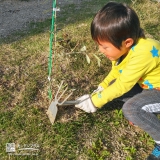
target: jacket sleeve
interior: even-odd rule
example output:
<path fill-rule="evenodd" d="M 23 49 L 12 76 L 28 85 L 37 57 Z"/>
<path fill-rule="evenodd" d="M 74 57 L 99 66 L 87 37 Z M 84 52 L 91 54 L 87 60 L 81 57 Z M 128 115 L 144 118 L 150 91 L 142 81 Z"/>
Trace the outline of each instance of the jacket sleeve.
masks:
<path fill-rule="evenodd" d="M 152 57 L 148 53 L 147 55 L 144 53 L 138 52 L 131 57 L 126 66 L 123 70 L 122 72 L 113 84 L 104 89 L 103 91 L 92 96 L 92 98 L 91 98 L 93 103 L 96 107 L 100 108 L 105 104 L 110 101 L 111 101 L 116 98 L 123 95 L 125 93 L 129 91 L 139 80 L 142 76 L 147 74 L 148 73 L 154 68 L 155 68 L 155 64 L 153 61 Z M 109 79 L 109 80 L 112 78 L 106 78 Z M 113 73 L 112 71 L 112 73 L 111 76 Z M 107 81 L 108 84 L 108 80 Z"/>
<path fill-rule="evenodd" d="M 108 87 L 111 81 L 115 80 L 118 76 L 119 74 L 115 68 L 114 65 L 114 63 L 112 63 L 112 68 L 110 72 L 109 73 L 105 78 L 99 85 L 100 86 L 104 88 L 104 89 Z"/>

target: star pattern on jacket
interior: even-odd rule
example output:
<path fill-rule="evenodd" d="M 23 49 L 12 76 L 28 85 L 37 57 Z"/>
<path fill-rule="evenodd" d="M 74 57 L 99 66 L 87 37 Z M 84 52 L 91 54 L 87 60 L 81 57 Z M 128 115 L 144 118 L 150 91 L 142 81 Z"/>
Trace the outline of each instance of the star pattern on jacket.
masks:
<path fill-rule="evenodd" d="M 153 89 L 153 85 L 147 80 L 146 81 L 145 79 L 144 84 L 148 86 L 148 89 Z"/>
<path fill-rule="evenodd" d="M 159 50 L 157 49 L 155 49 L 157 48 L 153 46 L 152 50 L 149 52 L 151 52 L 153 57 L 159 57 L 159 53 L 158 55 Z"/>

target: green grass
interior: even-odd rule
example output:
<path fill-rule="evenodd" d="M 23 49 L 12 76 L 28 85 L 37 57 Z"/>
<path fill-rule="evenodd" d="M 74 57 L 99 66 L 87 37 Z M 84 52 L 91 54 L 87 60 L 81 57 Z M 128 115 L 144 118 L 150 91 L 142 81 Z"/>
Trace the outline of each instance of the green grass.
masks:
<path fill-rule="evenodd" d="M 51 20 L 47 20 L 40 23 L 31 23 L 29 30 L 24 32 L 18 32 L 4 39 L 0 39 L 0 64 L 1 62 L 0 71 L 1 78 L 0 95 L 0 100 L 1 104 L 0 109 L 0 137 L 1 141 L 0 150 L 0 159 L 5 160 L 9 159 L 24 160 L 55 160 L 59 159 L 68 160 L 74 159 L 79 160 L 102 160 L 106 159 L 143 160 L 149 154 L 153 147 L 153 141 L 149 136 L 140 129 L 130 126 L 124 117 L 121 108 L 123 103 L 117 102 L 108 103 L 105 107 L 93 114 L 88 114 L 73 107 L 75 106 L 60 107 L 54 125 L 51 125 L 46 114 L 47 109 L 50 104 L 48 97 L 49 82 L 47 81 L 48 74 L 49 38 L 49 32 Z M 77 89 L 71 98 L 72 100 L 81 95 L 92 92 L 108 73 L 111 67 L 110 62 L 105 59 L 102 55 L 98 53 L 97 48 L 92 40 L 90 36 L 90 23 L 94 15 L 106 2 L 106 0 L 93 0 L 82 4 L 79 9 L 76 5 L 70 4 L 60 10 L 62 10 L 57 16 L 57 25 L 62 29 L 57 33 L 56 54 L 54 56 L 52 78 L 52 88 L 53 98 L 58 86 L 63 79 L 69 89 Z M 128 0 L 127 2 L 133 6 L 139 15 L 147 36 L 160 40 L 159 27 L 158 22 L 160 21 L 159 6 L 156 2 L 147 0 L 139 1 L 132 3 Z M 6 152 L 6 143 L 15 143 L 18 149 L 18 144 L 21 146 L 39 144 L 39 150 L 38 155 L 9 155 Z M 99 67 L 94 54 L 98 56 L 101 60 Z M 90 58 L 91 62 L 88 64 L 86 58 L 86 53 Z M 81 53 L 81 48 L 86 46 L 86 51 Z"/>

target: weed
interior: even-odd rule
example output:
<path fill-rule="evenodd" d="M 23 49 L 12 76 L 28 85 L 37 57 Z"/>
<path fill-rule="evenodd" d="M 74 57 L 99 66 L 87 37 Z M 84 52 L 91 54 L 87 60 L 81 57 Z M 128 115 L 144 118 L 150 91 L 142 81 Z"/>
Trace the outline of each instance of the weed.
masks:
<path fill-rule="evenodd" d="M 105 150 L 103 146 L 103 141 L 102 143 L 101 139 L 100 139 L 96 140 L 96 141 L 92 143 L 91 149 L 89 149 L 87 154 L 88 154 L 89 157 L 95 160 L 102 160 L 106 158 L 110 155 L 109 151 Z"/>

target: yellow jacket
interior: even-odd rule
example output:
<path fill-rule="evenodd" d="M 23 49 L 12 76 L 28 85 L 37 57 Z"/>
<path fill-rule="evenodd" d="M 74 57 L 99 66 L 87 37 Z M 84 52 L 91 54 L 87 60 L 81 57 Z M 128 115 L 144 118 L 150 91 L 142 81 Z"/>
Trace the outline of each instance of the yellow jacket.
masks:
<path fill-rule="evenodd" d="M 112 61 L 112 69 L 100 85 L 104 88 L 104 90 L 92 96 L 92 99 L 91 97 L 93 103 L 96 107 L 100 108 L 105 104 L 110 101 L 111 101 L 116 98 L 121 96 L 125 93 L 129 91 L 137 82 L 140 86 L 145 89 L 151 89 L 160 87 L 160 42 L 157 41 L 152 39 L 143 39 L 141 38 L 136 45 L 131 48 L 127 55 L 122 61 L 121 63 L 117 65 L 118 60 L 116 61 Z M 109 85 L 110 82 L 115 79 L 117 80 L 111 85 Z"/>

